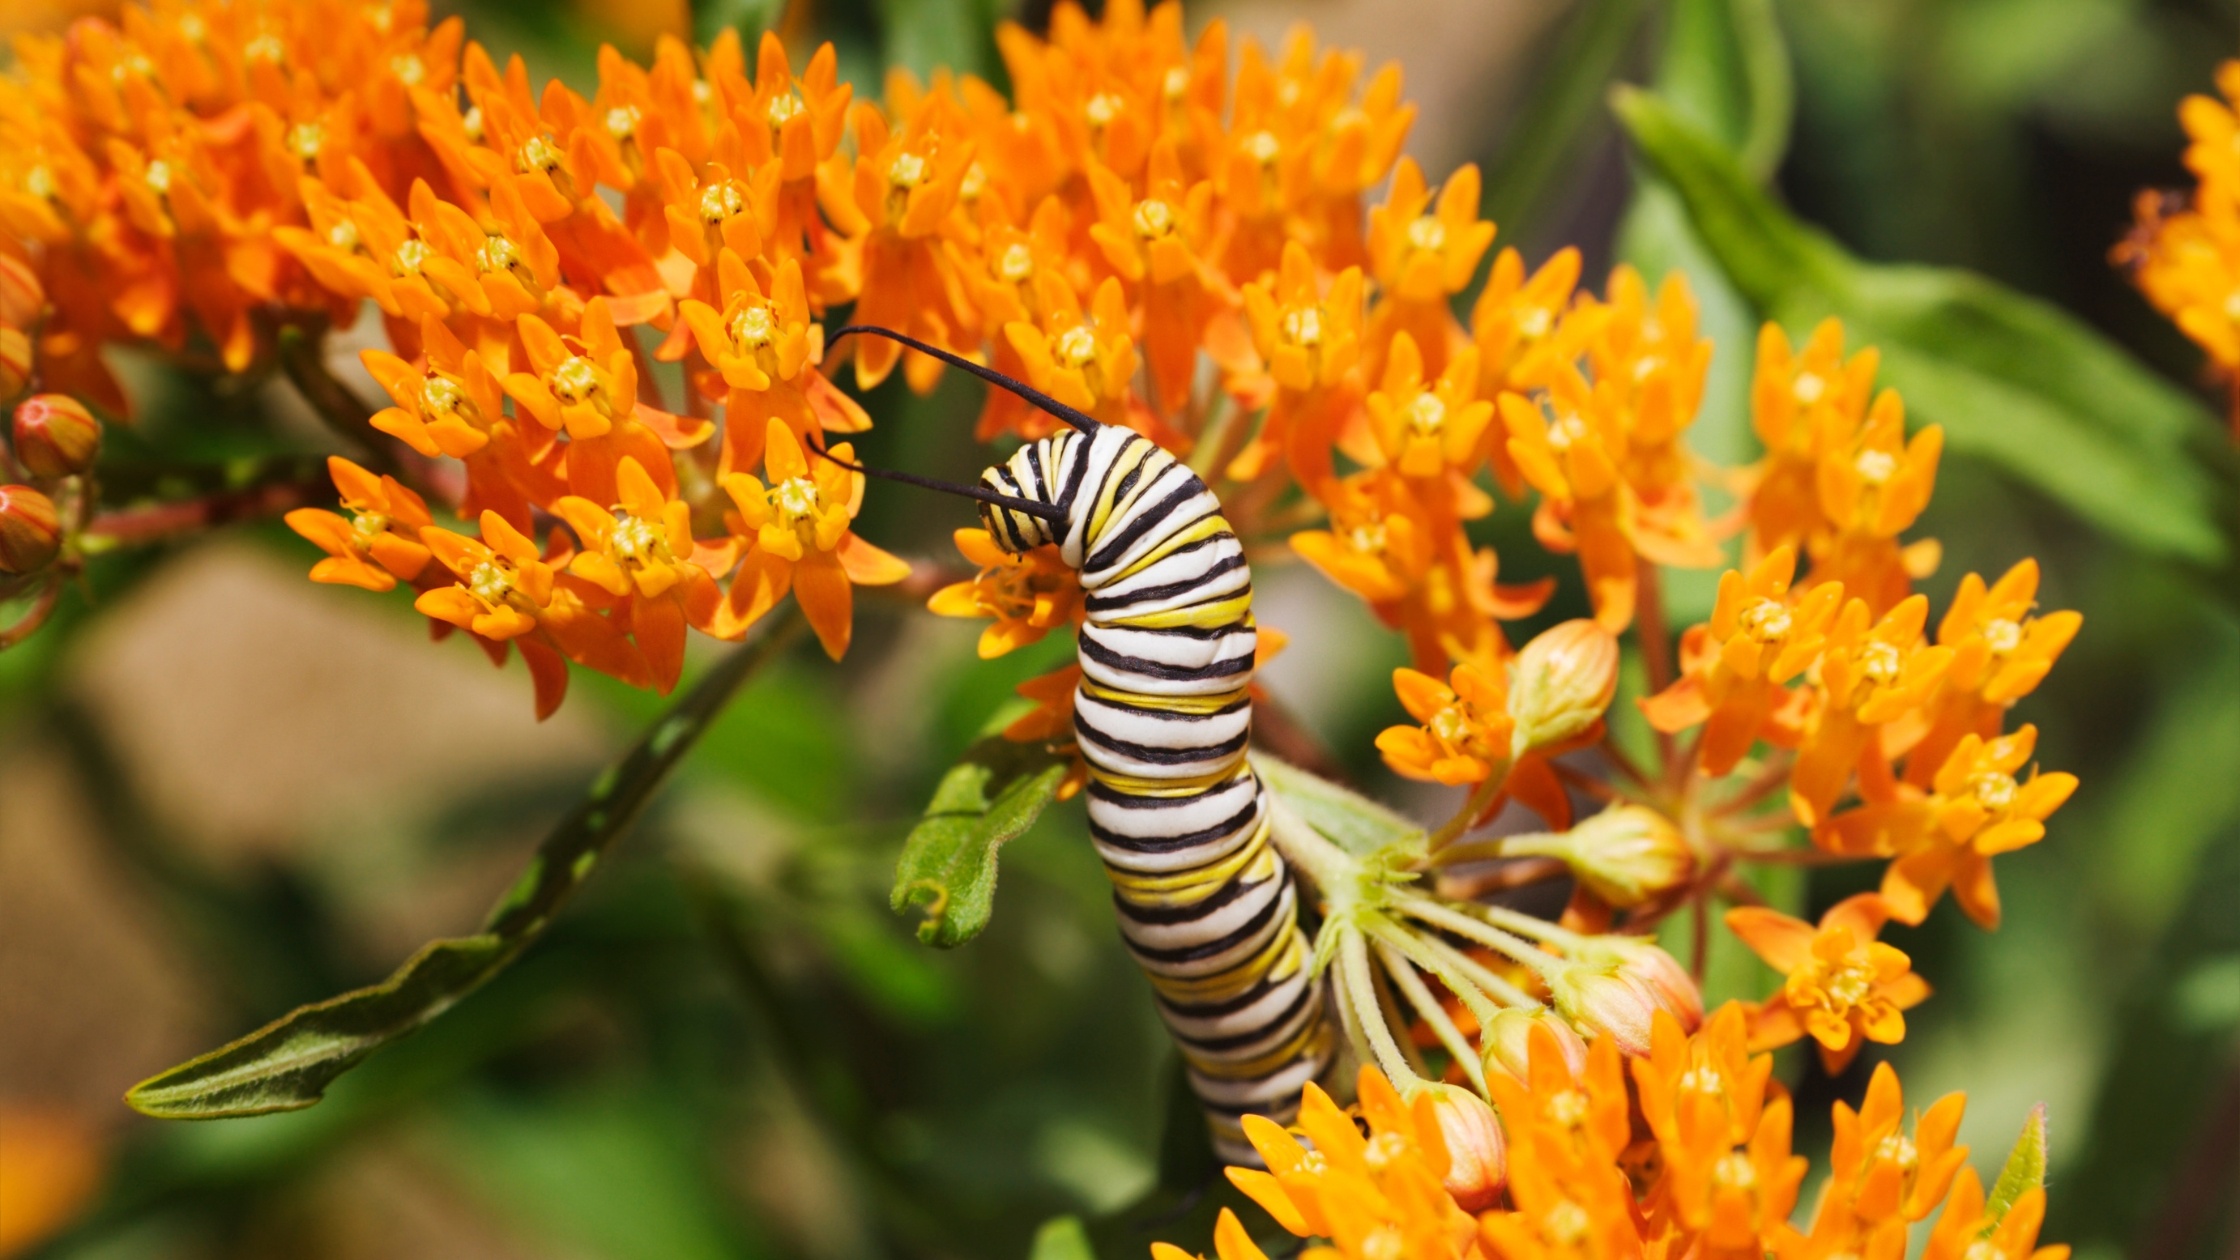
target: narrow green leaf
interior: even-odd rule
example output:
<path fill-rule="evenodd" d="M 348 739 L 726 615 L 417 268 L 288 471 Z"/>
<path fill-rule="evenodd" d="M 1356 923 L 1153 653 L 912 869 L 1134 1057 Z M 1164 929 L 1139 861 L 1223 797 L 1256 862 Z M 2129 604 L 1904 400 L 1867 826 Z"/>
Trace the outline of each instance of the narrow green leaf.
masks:
<path fill-rule="evenodd" d="M 928 808 L 906 841 L 889 903 L 899 913 L 914 905 L 924 914 L 917 933 L 924 943 L 948 949 L 978 936 L 990 919 L 997 874 L 997 849 L 1025 831 L 1054 798 L 1068 764 L 1040 741 L 1025 743 L 1008 740 L 999 733 L 978 740 L 943 777 Z"/>
<path fill-rule="evenodd" d="M 906 68 L 922 76 L 944 67 L 959 73 L 985 73 L 988 56 L 994 47 L 992 34 L 997 7 L 986 0 L 880 0 L 877 5 L 886 64 Z"/>
<path fill-rule="evenodd" d="M 764 31 L 774 27 L 783 10 L 785 0 L 692 0 L 693 24 L 696 35 L 702 43 L 709 43 L 726 30 L 737 30 L 746 41 L 751 54 L 755 40 Z"/>
<path fill-rule="evenodd" d="M 1652 93 L 1621 87 L 1612 104 L 1642 154 L 1682 199 L 1699 236 L 1733 284 L 1760 312 L 1800 333 L 1825 315 L 1841 316 L 1854 343 L 1881 346 L 1885 381 L 1901 391 L 1916 422 L 1941 424 L 1951 449 L 1985 458 L 2141 552 L 2208 565 L 2219 563 L 2229 551 L 2225 530 L 2235 514 L 2231 480 L 2213 475 L 2215 419 L 2195 400 L 2064 312 L 1971 273 L 1952 269 L 1864 264 L 1852 258 L 1824 233 L 1798 221 L 1755 185 L 1732 154 Z"/>
<path fill-rule="evenodd" d="M 1502 146 L 1487 170 L 1483 211 L 1509 240 L 1522 236 L 1556 180 L 1600 121 L 1594 103 L 1634 46 L 1636 32 L 1651 7 L 1646 0 L 1601 0 L 1580 6 L 1534 80 Z"/>
<path fill-rule="evenodd" d="M 1355 856 L 1368 856 L 1393 847 L 1420 844 L 1424 835 L 1424 827 L 1378 803 L 1341 786 L 1315 776 L 1263 752 L 1253 752 L 1251 762 L 1265 786 L 1318 832 Z"/>
<path fill-rule="evenodd" d="M 2021 1133 L 1990 1193 L 1986 1208 L 1990 1225 L 1996 1225 L 2027 1190 L 2043 1187 L 2047 1168 L 2047 1132 L 2046 1105 L 2042 1102 L 2033 1106 L 2027 1117 Z"/>
<path fill-rule="evenodd" d="M 1754 182 L 1764 184 L 1777 169 L 1787 145 L 1794 109 L 1794 78 L 1789 56 L 1770 0 L 1677 0 L 1671 9 L 1657 77 L 1658 90 L 1687 118 L 1725 143 Z"/>
<path fill-rule="evenodd" d="M 429 943 L 382 983 L 299 1008 L 256 1032 L 141 1082 L 125 1094 L 126 1103 L 144 1114 L 163 1119 L 215 1119 L 300 1109 L 317 1103 L 331 1083 L 370 1054 L 436 1018 L 514 960 L 536 938 L 595 867 L 598 859 L 631 825 L 725 702 L 799 630 L 799 615 L 790 614 L 755 643 L 736 650 L 717 664 L 624 757 L 595 780 L 584 799 L 555 827 L 521 877 L 491 910 L 481 933 Z"/>
<path fill-rule="evenodd" d="M 1067 1215 L 1050 1219 L 1038 1228 L 1033 1242 L 1029 1260 L 1096 1260 L 1096 1255 L 1085 1226 L 1077 1216 Z"/>

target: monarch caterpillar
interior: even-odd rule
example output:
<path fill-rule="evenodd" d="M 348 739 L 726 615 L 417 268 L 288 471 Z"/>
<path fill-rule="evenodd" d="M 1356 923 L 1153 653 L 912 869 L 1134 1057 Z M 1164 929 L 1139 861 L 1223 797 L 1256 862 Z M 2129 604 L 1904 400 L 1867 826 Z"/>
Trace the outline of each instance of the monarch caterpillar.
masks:
<path fill-rule="evenodd" d="M 1259 1163 L 1240 1126 L 1248 1112 L 1289 1123 L 1303 1087 L 1326 1069 L 1335 1043 L 1323 990 L 1297 917 L 1298 890 L 1288 865 L 1272 843 L 1267 792 L 1248 762 L 1255 644 L 1251 576 L 1242 545 L 1201 479 L 1157 444 L 1125 428 L 1104 425 L 1001 374 L 885 329 L 854 325 L 839 331 L 886 335 L 1008 389 L 1075 427 L 1025 445 L 963 492 L 980 501 L 983 523 L 1003 550 L 1019 554 L 1055 542 L 1087 597 L 1077 653 L 1083 675 L 1075 696 L 1075 730 L 1088 769 L 1087 808 L 1091 837 L 1111 879 L 1123 940 L 1152 983 L 1159 1012 L 1177 1043 L 1220 1154 L 1231 1163 Z"/>

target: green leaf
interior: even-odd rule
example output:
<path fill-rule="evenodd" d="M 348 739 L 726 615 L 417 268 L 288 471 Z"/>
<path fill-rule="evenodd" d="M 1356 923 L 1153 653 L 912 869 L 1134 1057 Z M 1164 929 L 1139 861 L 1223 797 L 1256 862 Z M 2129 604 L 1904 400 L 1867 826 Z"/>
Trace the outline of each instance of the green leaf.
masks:
<path fill-rule="evenodd" d="M 2047 1132 L 2046 1105 L 2042 1102 L 2033 1106 L 1987 1201 L 1988 1224 L 1996 1225 L 2027 1190 L 2044 1187 L 2047 1166 Z"/>
<path fill-rule="evenodd" d="M 598 776 L 585 797 L 544 841 L 528 868 L 494 907 L 477 935 L 429 943 L 382 983 L 297 1009 L 254 1033 L 141 1082 L 125 1094 L 126 1103 L 144 1114 L 163 1119 L 214 1119 L 292 1110 L 315 1105 L 333 1081 L 375 1051 L 435 1019 L 513 961 L 535 939 L 593 870 L 601 856 L 630 826 L 730 697 L 799 630 L 799 615 L 790 614 L 755 643 L 736 650 L 707 672 L 623 759 Z"/>
<path fill-rule="evenodd" d="M 1762 184 L 1773 176 L 1785 152 L 1794 112 L 1794 79 L 1789 55 L 1769 0 L 1677 0 L 1671 10 L 1657 77 L 1658 89 L 1684 117 L 1724 142 L 1753 182 Z"/>
<path fill-rule="evenodd" d="M 1612 104 L 1642 154 L 1682 199 L 1698 234 L 1733 285 L 1763 313 L 1799 333 L 1826 315 L 1843 317 L 1852 342 L 1882 347 L 1884 381 L 1900 390 L 1917 422 L 1942 424 L 1950 449 L 1985 458 L 2141 552 L 2207 565 L 2220 563 L 2230 550 L 2224 524 L 2235 516 L 2231 479 L 2214 475 L 2216 422 L 2201 404 L 2059 309 L 1966 271 L 1918 266 L 1878 266 L 1854 260 L 1825 234 L 1795 219 L 1758 188 L 1732 154 L 1652 93 L 1621 87 Z"/>
<path fill-rule="evenodd" d="M 1267 789 L 1313 828 L 1351 854 L 1366 857 L 1397 846 L 1420 845 L 1425 831 L 1420 825 L 1374 801 L 1259 751 L 1252 753 L 1251 763 Z"/>
<path fill-rule="evenodd" d="M 1067 1215 L 1049 1219 L 1038 1228 L 1033 1242 L 1029 1260 L 1096 1260 L 1096 1255 L 1084 1223 L 1076 1216 Z"/>
<path fill-rule="evenodd" d="M 1601 121 L 1595 101 L 1635 46 L 1635 33 L 1649 11 L 1647 0 L 1599 0 L 1577 7 L 1577 13 L 1550 52 L 1514 116 L 1517 120 L 1486 173 L 1483 213 L 1500 227 L 1505 239 L 1518 238 L 1544 204 L 1559 175 L 1577 158 Z"/>
<path fill-rule="evenodd" d="M 923 77 L 940 67 L 962 73 L 983 73 L 994 46 L 992 34 L 997 7 L 986 0 L 878 0 L 885 64 L 906 68 Z"/>
<path fill-rule="evenodd" d="M 1021 743 L 996 734 L 982 738 L 945 774 L 924 814 L 907 839 L 897 869 L 890 904 L 898 914 L 915 905 L 924 914 L 917 933 L 924 943 L 948 949 L 969 941 L 983 930 L 991 917 L 999 848 L 1031 826 L 1055 796 L 1069 763 L 1040 741 Z"/>
<path fill-rule="evenodd" d="M 755 39 L 764 31 L 774 27 L 784 8 L 784 0 L 692 0 L 693 22 L 696 35 L 702 43 L 710 43 L 724 30 L 738 30 L 745 40 L 751 57 Z"/>

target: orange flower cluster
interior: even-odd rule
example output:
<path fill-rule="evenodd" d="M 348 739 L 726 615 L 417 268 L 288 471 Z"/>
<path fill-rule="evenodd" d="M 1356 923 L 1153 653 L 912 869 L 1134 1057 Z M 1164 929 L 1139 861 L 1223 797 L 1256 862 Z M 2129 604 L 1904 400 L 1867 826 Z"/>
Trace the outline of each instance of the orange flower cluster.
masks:
<path fill-rule="evenodd" d="M 1690 1037 L 1670 1015 L 1659 1016 L 1650 1053 L 1627 1063 L 1609 1038 L 1598 1040 L 1580 1061 L 1544 1025 L 1532 1027 L 1528 1072 L 1490 1078 L 1510 1150 L 1505 1202 L 1473 1219 L 1453 1195 L 1436 1193 L 1448 1155 L 1421 1099 L 1412 1113 L 1375 1069 L 1363 1069 L 1358 1111 L 1367 1135 L 1311 1085 L 1298 1122 L 1313 1151 L 1275 1124 L 1251 1117 L 1247 1128 L 1270 1171 L 1231 1168 L 1229 1177 L 1290 1234 L 1329 1240 L 1306 1254 L 1350 1260 L 1411 1256 L 1482 1260 L 1632 1260 L 1696 1255 L 1740 1260 L 1810 1260 L 1834 1255 L 1902 1258 L 1915 1226 L 1943 1210 L 1926 1237 L 1927 1254 L 1983 1260 L 2066 1260 L 2068 1247 L 2035 1245 L 2046 1205 L 2043 1188 L 2028 1188 L 2004 1209 L 1991 1205 L 1956 1136 L 1966 1099 L 1949 1094 L 1906 1126 L 1901 1085 L 1889 1065 L 1878 1065 L 1860 1108 L 1836 1102 L 1827 1182 L 1802 1224 L 1791 1222 L 1808 1162 L 1791 1151 L 1792 1106 L 1768 1055 L 1750 1052 L 1743 1007 L 1730 1003 Z M 1214 1239 L 1220 1260 L 1260 1260 L 1264 1255 L 1233 1214 L 1225 1212 Z M 1184 1260 L 1180 1248 L 1155 1244 L 1158 1260 Z"/>
<path fill-rule="evenodd" d="M 2196 93 L 2184 99 L 2177 113 L 2190 141 L 2183 161 L 2198 183 L 2190 192 L 2141 191 L 2135 203 L 2135 229 L 2112 250 L 2112 260 L 2126 271 L 2145 296 L 2207 354 L 2211 369 L 2233 388 L 2231 419 L 2235 441 L 2240 441 L 2240 111 L 2240 61 L 2225 61 L 2217 71 L 2216 84 L 2222 99 Z"/>

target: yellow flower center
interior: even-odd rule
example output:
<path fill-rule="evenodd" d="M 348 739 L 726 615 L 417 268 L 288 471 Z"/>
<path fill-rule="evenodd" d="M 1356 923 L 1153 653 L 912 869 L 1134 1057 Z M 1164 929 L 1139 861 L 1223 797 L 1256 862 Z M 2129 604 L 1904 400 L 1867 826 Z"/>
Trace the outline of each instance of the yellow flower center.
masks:
<path fill-rule="evenodd" d="M 207 23 L 197 14 L 189 13 L 181 16 L 177 25 L 180 34 L 193 43 L 201 44 L 207 37 L 208 32 Z"/>
<path fill-rule="evenodd" d="M 1576 1245 L 1584 1240 L 1592 1229 L 1593 1221 L 1589 1213 L 1575 1202 L 1564 1199 L 1548 1210 L 1540 1220 L 1541 1233 L 1549 1240 L 1563 1246 Z"/>
<path fill-rule="evenodd" d="M 1388 537 L 1385 525 L 1381 521 L 1354 527 L 1345 535 L 1348 546 L 1357 553 L 1372 555 L 1381 554 L 1387 546 Z"/>
<path fill-rule="evenodd" d="M 279 39 L 268 32 L 260 35 L 248 42 L 244 47 L 244 55 L 248 60 L 276 63 L 282 60 L 285 55 L 285 47 Z"/>
<path fill-rule="evenodd" d="M 159 194 L 167 194 L 172 181 L 172 173 L 167 163 L 161 160 L 148 162 L 143 178 L 148 187 Z"/>
<path fill-rule="evenodd" d="M 559 168 L 563 160 L 560 150 L 548 136 L 537 135 L 525 142 L 517 153 L 516 166 L 518 172 L 525 174 L 539 171 L 549 173 Z"/>
<path fill-rule="evenodd" d="M 1793 394 L 1798 401 L 1808 406 L 1815 404 L 1826 392 L 1826 382 L 1817 374 L 1810 372 L 1799 373 L 1793 384 Z"/>
<path fill-rule="evenodd" d="M 1408 226 L 1406 236 L 1409 245 L 1419 251 L 1434 253 L 1441 251 L 1447 240 L 1446 226 L 1436 218 L 1428 215 L 1415 218 Z"/>
<path fill-rule="evenodd" d="M 1984 640 L 1994 655 L 2004 656 L 2019 648 L 2023 637 L 2022 627 L 2014 621 L 2006 618 L 1995 618 L 1985 625 L 1982 632 Z"/>
<path fill-rule="evenodd" d="M 1031 249 L 1023 242 L 1013 242 L 999 254 L 996 271 L 1001 280 L 1014 284 L 1024 282 L 1033 274 L 1034 261 Z"/>
<path fill-rule="evenodd" d="M 623 106 L 610 109 L 605 116 L 604 125 L 609 135 L 618 141 L 632 137 L 641 119 L 640 111 L 633 106 Z"/>
<path fill-rule="evenodd" d="M 388 515 L 368 510 L 358 510 L 353 514 L 352 527 L 361 551 L 369 546 L 374 539 L 388 531 L 389 519 Z"/>
<path fill-rule="evenodd" d="M 1441 744 L 1450 750 L 1458 751 L 1471 740 L 1473 733 L 1473 724 L 1467 714 L 1459 707 L 1450 706 L 1439 711 L 1428 725 L 1428 729 Z"/>
<path fill-rule="evenodd" d="M 1173 230 L 1175 223 L 1174 211 L 1168 203 L 1159 199 L 1153 198 L 1140 201 L 1134 211 L 1133 220 L 1136 231 L 1145 239 L 1155 239 L 1165 236 Z"/>
<path fill-rule="evenodd" d="M 1711 1065 L 1693 1066 L 1679 1078 L 1678 1087 L 1683 1091 L 1717 1095 L 1723 1090 L 1724 1084 L 1721 1074 Z"/>
<path fill-rule="evenodd" d="M 1085 325 L 1076 325 L 1057 337 L 1054 347 L 1058 356 L 1067 366 L 1080 367 L 1095 361 L 1097 348 L 1094 333 Z"/>
<path fill-rule="evenodd" d="M 1873 682 L 1886 685 L 1896 681 L 1902 671 L 1903 657 L 1898 648 L 1886 642 L 1874 641 L 1864 646 L 1859 655 L 1859 664 L 1862 673 Z"/>
<path fill-rule="evenodd" d="M 1401 1134 L 1394 1132 L 1386 1132 L 1377 1135 L 1366 1144 L 1364 1159 L 1371 1171 L 1380 1171 L 1392 1165 L 1405 1157 L 1409 1148 L 1408 1140 Z"/>
<path fill-rule="evenodd" d="M 1567 1128 L 1573 1128 L 1584 1122 L 1589 1110 L 1588 1099 L 1578 1090 L 1566 1090 L 1551 1097 L 1545 1105 L 1544 1114 L 1550 1120 Z"/>
<path fill-rule="evenodd" d="M 429 415 L 442 416 L 455 414 L 464 400 L 464 392 L 459 385 L 447 377 L 431 374 L 424 379 L 420 392 L 422 409 Z"/>
<path fill-rule="evenodd" d="M 59 190 L 51 170 L 43 164 L 32 167 L 24 176 L 24 187 L 27 193 L 40 200 L 53 200 L 57 195 Z"/>
<path fill-rule="evenodd" d="M 1860 476 L 1870 485 L 1881 485 L 1887 482 L 1896 470 L 1896 457 L 1890 453 L 1872 449 L 1861 452 L 1856 458 L 1855 467 Z"/>
<path fill-rule="evenodd" d="M 323 146 L 325 137 L 323 127 L 313 123 L 301 123 L 291 128 L 285 143 L 289 151 L 300 160 L 308 162 L 315 159 Z"/>
<path fill-rule="evenodd" d="M 705 223 L 712 226 L 719 224 L 742 211 L 744 207 L 744 199 L 735 182 L 727 181 L 704 189 L 699 200 L 699 213 Z"/>
<path fill-rule="evenodd" d="M 355 223 L 349 220 L 339 220 L 329 228 L 326 234 L 328 243 L 334 248 L 349 253 L 357 252 L 361 242 L 360 232 Z"/>
<path fill-rule="evenodd" d="M 1864 1002 L 1872 992 L 1874 977 L 1872 969 L 1861 962 L 1848 962 L 1829 974 L 1820 987 L 1830 1000 L 1829 1005 L 1839 1012 L 1856 1007 Z"/>
<path fill-rule="evenodd" d="M 1903 1133 L 1892 1132 L 1879 1143 L 1876 1150 L 1876 1159 L 1892 1163 L 1909 1172 L 1917 1166 L 1919 1157 L 1915 1146 Z"/>
<path fill-rule="evenodd" d="M 2223 307 L 2223 312 L 2228 320 L 2240 322 L 2240 289 L 2235 289 L 2227 298 Z"/>
<path fill-rule="evenodd" d="M 2006 1252 L 1989 1238 L 1981 1238 L 1971 1243 L 1963 1254 L 1963 1260 L 2006 1260 Z"/>
<path fill-rule="evenodd" d="M 1319 309 L 1315 307 L 1295 307 L 1285 315 L 1282 327 L 1285 338 L 1293 344 L 1305 348 L 1317 347 L 1323 339 L 1322 318 Z"/>
<path fill-rule="evenodd" d="M 588 358 L 577 354 L 562 362 L 550 372 L 548 379 L 553 393 L 562 403 L 583 403 L 601 390 L 600 374 L 596 364 Z"/>
<path fill-rule="evenodd" d="M 1740 1150 L 1730 1151 L 1715 1162 L 1713 1169 L 1713 1181 L 1723 1188 L 1749 1190 L 1755 1187 L 1757 1174 L 1755 1167 L 1748 1156 Z"/>
<path fill-rule="evenodd" d="M 394 273 L 399 277 L 418 276 L 431 251 L 425 243 L 417 239 L 408 239 L 400 244 L 393 256 L 392 263 Z"/>
<path fill-rule="evenodd" d="M 907 189 L 914 188 L 924 181 L 926 173 L 926 161 L 916 153 L 902 152 L 891 162 L 887 173 L 889 181 L 898 188 Z"/>
<path fill-rule="evenodd" d="M 468 576 L 467 585 L 470 593 L 487 605 L 494 607 L 511 603 L 518 592 L 512 567 L 501 560 L 494 558 L 479 563 Z"/>
<path fill-rule="evenodd" d="M 1986 808 L 1994 811 L 2006 809 L 2012 805 L 2018 790 L 2018 785 L 2012 776 L 1998 771 L 1987 771 L 1976 776 L 1971 784 L 1972 795 Z"/>
<path fill-rule="evenodd" d="M 1529 339 L 1537 339 L 1547 335 L 1553 325 L 1553 313 L 1545 308 L 1533 307 L 1522 311 L 1517 318 L 1517 327 L 1520 334 Z"/>
<path fill-rule="evenodd" d="M 766 107 L 765 114 L 768 125 L 774 129 L 782 128 L 785 124 L 805 112 L 805 105 L 796 93 L 789 90 L 773 96 Z"/>
<path fill-rule="evenodd" d="M 774 338 L 777 324 L 767 303 L 744 306 L 733 318 L 728 330 L 735 343 L 742 348 L 753 349 L 768 345 Z"/>
<path fill-rule="evenodd" d="M 1446 405 L 1438 396 L 1430 392 L 1420 392 L 1407 410 L 1410 427 L 1420 436 L 1435 437 L 1441 432 L 1448 413 Z"/>
<path fill-rule="evenodd" d="M 1404 1234 L 1397 1226 L 1387 1225 L 1376 1230 L 1363 1240 L 1360 1251 L 1362 1260 L 1404 1260 L 1408 1254 Z"/>
<path fill-rule="evenodd" d="M 1564 452 L 1589 437 L 1589 431 L 1583 419 L 1575 414 L 1565 414 L 1551 423 L 1548 435 L 1549 444 L 1555 451 Z"/>
<path fill-rule="evenodd" d="M 1281 152 L 1280 142 L 1272 132 L 1262 129 L 1243 140 L 1241 147 L 1246 156 L 1263 167 L 1273 164 Z"/>
<path fill-rule="evenodd" d="M 410 54 L 402 54 L 391 59 L 390 68 L 400 83 L 408 87 L 419 85 L 426 78 L 426 67 L 418 56 Z"/>
<path fill-rule="evenodd" d="M 1090 126 L 1101 129 L 1110 125 L 1124 108 L 1124 101 L 1113 93 L 1101 93 L 1089 99 L 1084 108 L 1084 116 Z"/>
<path fill-rule="evenodd" d="M 1179 102 L 1187 92 L 1190 80 L 1188 70 L 1182 66 L 1169 67 L 1162 81 L 1162 91 L 1165 99 L 1171 102 Z"/>
<path fill-rule="evenodd" d="M 813 519 L 819 509 L 821 497 L 815 483 L 807 477 L 795 477 L 779 483 L 773 490 L 773 499 L 781 514 L 785 525 L 793 527 Z"/>
<path fill-rule="evenodd" d="M 391 6 L 384 4 L 369 7 L 365 14 L 368 23 L 377 33 L 386 33 L 391 30 L 394 18 Z"/>
<path fill-rule="evenodd" d="M 477 250 L 476 258 L 479 269 L 484 273 L 511 272 L 523 264 L 520 248 L 506 236 L 500 234 L 487 236 L 482 246 Z"/>
<path fill-rule="evenodd" d="M 1788 634 L 1793 626 L 1792 614 L 1787 606 L 1776 600 L 1760 598 L 1743 611 L 1739 619 L 1743 630 L 1762 643 L 1770 643 Z"/>
<path fill-rule="evenodd" d="M 667 562 L 669 558 L 665 529 L 618 509 L 615 528 L 608 547 L 616 559 L 628 563 Z"/>
<path fill-rule="evenodd" d="M 470 107 L 462 118 L 462 130 L 471 141 L 479 143 L 485 138 L 485 120 L 480 105 Z"/>
<path fill-rule="evenodd" d="M 959 198 L 968 203 L 977 200 L 984 192 L 989 178 L 985 168 L 976 160 L 968 167 L 960 181 L 959 188 Z"/>

